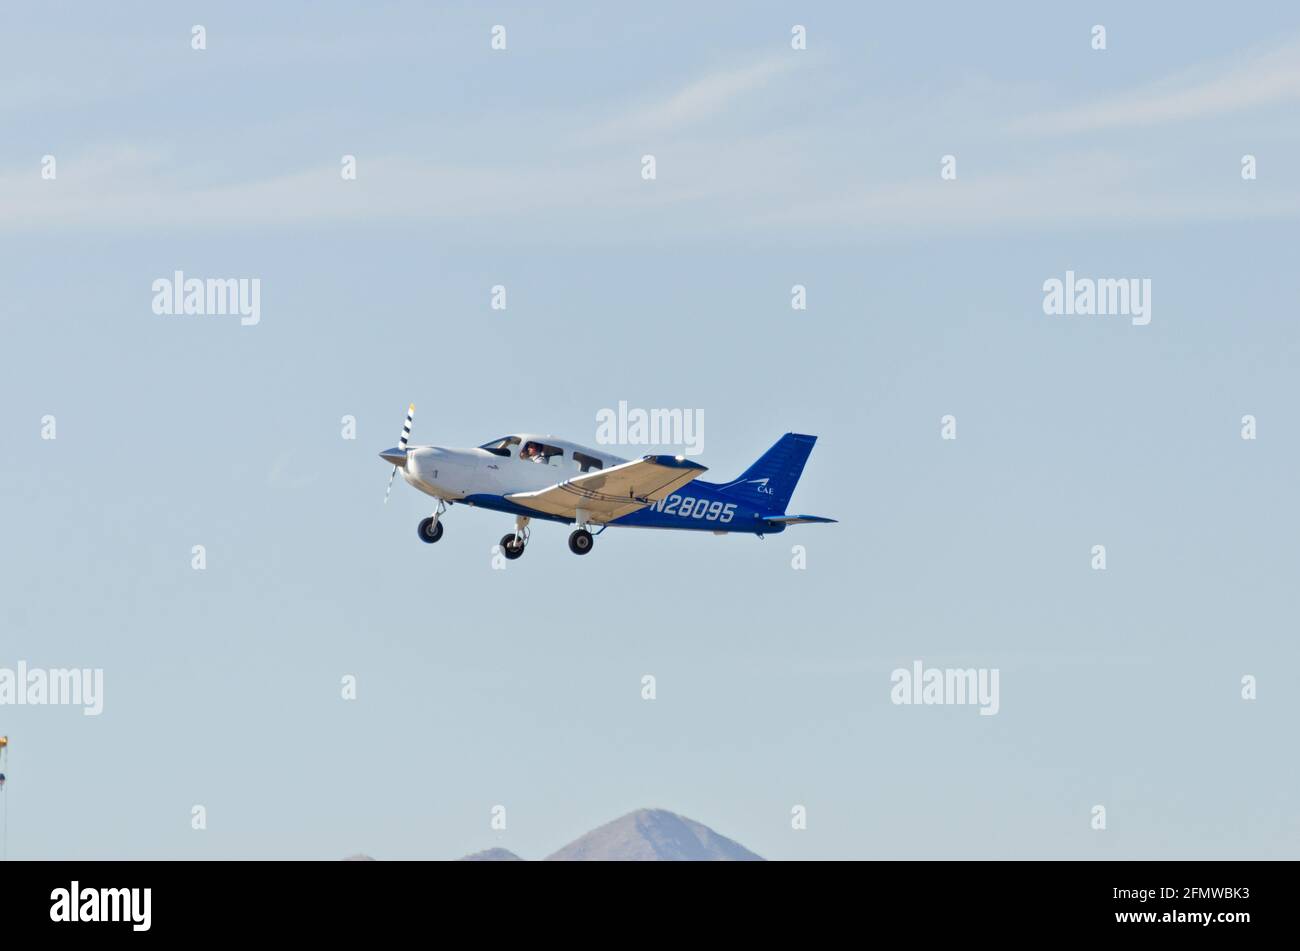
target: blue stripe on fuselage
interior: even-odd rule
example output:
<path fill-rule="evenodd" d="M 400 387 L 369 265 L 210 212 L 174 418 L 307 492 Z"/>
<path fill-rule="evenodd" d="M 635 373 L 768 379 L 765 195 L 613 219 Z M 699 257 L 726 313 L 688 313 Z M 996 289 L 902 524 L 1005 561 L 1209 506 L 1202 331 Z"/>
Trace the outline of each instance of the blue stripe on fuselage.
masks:
<path fill-rule="evenodd" d="M 785 530 L 786 526 L 762 521 L 763 514 L 750 505 L 723 494 L 719 485 L 695 480 L 660 501 L 610 522 L 611 526 L 764 534 L 775 534 Z M 572 518 L 543 513 L 506 499 L 500 495 L 474 494 L 456 502 L 490 510 L 573 525 Z"/>
<path fill-rule="evenodd" d="M 618 519 L 610 524 L 617 526 L 644 527 L 687 530 L 774 534 L 774 526 L 762 521 L 762 514 L 753 505 L 723 493 L 722 486 L 695 479 L 662 500 Z"/>
<path fill-rule="evenodd" d="M 527 516 L 534 519 L 554 521 L 566 524 L 573 524 L 573 519 L 537 511 L 509 500 L 500 495 L 480 493 L 456 500 L 456 504 L 464 504 L 510 514 Z"/>

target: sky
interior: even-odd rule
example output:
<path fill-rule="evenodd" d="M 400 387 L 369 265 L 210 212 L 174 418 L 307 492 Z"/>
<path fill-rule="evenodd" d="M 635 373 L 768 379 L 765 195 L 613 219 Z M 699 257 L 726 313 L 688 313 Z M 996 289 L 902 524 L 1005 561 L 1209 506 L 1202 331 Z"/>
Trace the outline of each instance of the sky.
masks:
<path fill-rule="evenodd" d="M 599 824 L 642 806 L 681 812 L 768 858 L 1296 858 L 1300 853 L 1296 540 L 1300 13 L 1288 4 L 1009 4 L 986 8 L 757 3 L 621 5 L 234 3 L 11 5 L 0 53 L 0 667 L 103 669 L 103 708 L 1 705 L 9 859 L 451 858 L 497 845 L 539 859 Z M 567 551 L 565 526 L 536 523 L 526 555 L 497 569 L 492 550 L 511 518 L 453 506 L 437 546 L 415 538 L 432 501 L 399 481 L 385 506 L 383 461 L 414 401 L 414 443 L 466 447 L 521 430 L 595 444 L 598 412 L 620 404 L 700 412 L 708 478 L 733 479 L 787 430 L 819 436 L 790 509 L 839 519 L 764 537 L 612 529 L 580 560 Z M 175 273 L 260 281 L 260 319 L 156 315 L 151 284 Z M 1150 321 L 1044 313 L 1044 282 L 1077 277 L 1150 280 Z M 893 703 L 892 672 L 923 666 L 999 671 L 999 708 Z M 605 447 L 631 457 L 670 446 Z"/>

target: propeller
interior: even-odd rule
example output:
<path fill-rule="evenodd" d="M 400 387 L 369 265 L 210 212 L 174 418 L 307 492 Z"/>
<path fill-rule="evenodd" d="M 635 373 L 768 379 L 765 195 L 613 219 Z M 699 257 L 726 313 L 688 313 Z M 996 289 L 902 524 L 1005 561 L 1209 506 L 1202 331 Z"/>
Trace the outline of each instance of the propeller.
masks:
<path fill-rule="evenodd" d="M 394 464 L 387 487 L 384 503 L 387 503 L 395 477 L 399 468 L 405 469 L 407 447 L 410 437 L 415 407 L 413 403 L 409 406 L 402 434 L 397 447 L 380 454 L 385 460 Z"/>

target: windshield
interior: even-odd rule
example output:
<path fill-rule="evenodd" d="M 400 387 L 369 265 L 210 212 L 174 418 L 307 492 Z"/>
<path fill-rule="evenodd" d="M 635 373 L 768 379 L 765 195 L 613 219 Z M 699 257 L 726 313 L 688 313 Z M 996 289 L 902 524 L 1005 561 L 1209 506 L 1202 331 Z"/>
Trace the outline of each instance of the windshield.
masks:
<path fill-rule="evenodd" d="M 509 436 L 497 439 L 481 445 L 479 448 L 483 449 L 503 457 L 508 457 L 510 454 L 510 448 L 520 442 L 519 437 L 515 436 Z"/>

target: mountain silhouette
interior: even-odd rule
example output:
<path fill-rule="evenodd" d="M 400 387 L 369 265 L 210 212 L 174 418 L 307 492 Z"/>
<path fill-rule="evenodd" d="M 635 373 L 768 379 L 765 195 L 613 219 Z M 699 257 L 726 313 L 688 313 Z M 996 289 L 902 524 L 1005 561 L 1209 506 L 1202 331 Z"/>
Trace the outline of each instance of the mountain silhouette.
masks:
<path fill-rule="evenodd" d="M 520 856 L 504 848 L 495 847 L 464 856 L 457 861 L 524 861 Z"/>
<path fill-rule="evenodd" d="M 762 857 L 700 823 L 664 809 L 639 809 L 598 827 L 546 857 L 546 861 L 765 861 Z M 463 856 L 459 861 L 526 861 L 522 857 L 505 848 L 494 847 Z M 361 853 L 346 857 L 345 861 L 375 861 L 368 855 Z"/>
<path fill-rule="evenodd" d="M 663 809 L 640 809 L 614 820 L 582 836 L 547 857 L 547 861 L 764 861 L 761 857 L 728 838 L 697 822 Z"/>

